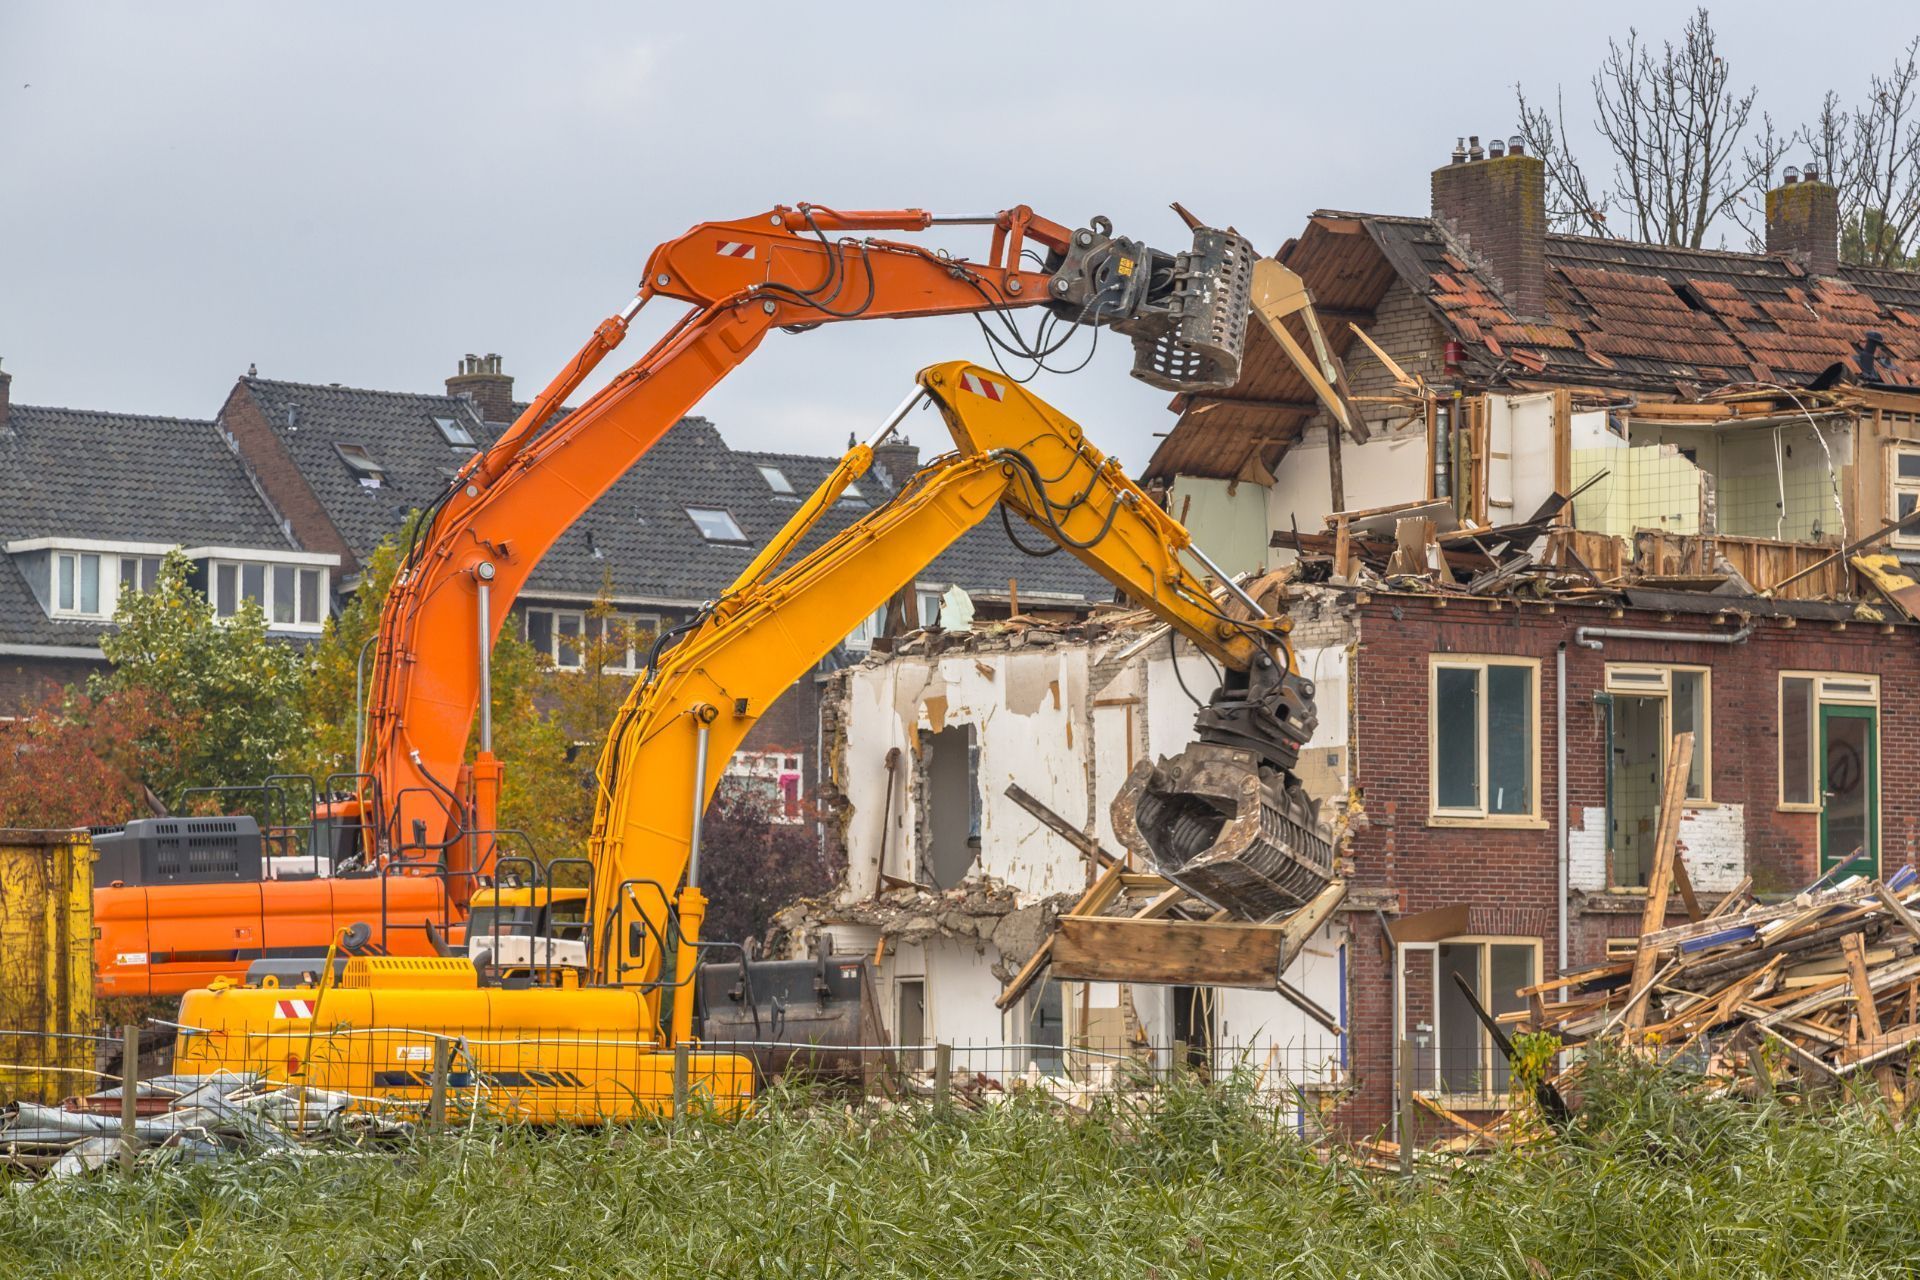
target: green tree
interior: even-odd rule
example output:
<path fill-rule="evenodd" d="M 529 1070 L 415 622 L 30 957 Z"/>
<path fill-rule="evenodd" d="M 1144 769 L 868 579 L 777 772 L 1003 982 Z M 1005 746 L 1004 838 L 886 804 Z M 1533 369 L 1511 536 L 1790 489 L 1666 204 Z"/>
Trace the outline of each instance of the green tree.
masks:
<path fill-rule="evenodd" d="M 1840 243 L 1840 258 L 1845 263 L 1881 266 L 1898 270 L 1913 270 L 1920 267 L 1920 256 L 1909 254 L 1882 212 L 1875 209 L 1865 209 L 1847 221 L 1842 229 Z"/>
<path fill-rule="evenodd" d="M 124 589 L 115 614 L 116 627 L 101 643 L 112 669 L 89 680 L 89 694 L 100 701 L 137 689 L 168 707 L 169 717 L 148 727 L 137 743 L 147 783 L 169 806 L 178 806 L 189 787 L 252 785 L 285 768 L 302 734 L 300 711 L 305 664 L 293 646 L 268 637 L 265 616 L 257 603 L 249 601 L 231 618 L 216 620 L 211 603 L 190 584 L 192 564 L 177 549 L 164 559 L 155 589 L 145 594 Z"/>

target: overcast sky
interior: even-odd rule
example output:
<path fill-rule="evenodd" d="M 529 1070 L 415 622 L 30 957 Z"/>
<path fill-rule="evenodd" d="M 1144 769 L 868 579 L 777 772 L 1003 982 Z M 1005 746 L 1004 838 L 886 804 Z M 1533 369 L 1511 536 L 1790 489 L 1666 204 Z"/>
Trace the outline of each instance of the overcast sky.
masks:
<path fill-rule="evenodd" d="M 1407 4 L 802 5 L 528 4 L 74 4 L 0 0 L 0 348 L 16 402 L 210 417 L 251 362 L 264 377 L 436 391 L 464 352 L 501 352 L 523 396 L 543 385 L 599 321 L 631 297 L 650 247 L 696 223 L 798 202 L 974 213 L 1025 203 L 1070 225 L 1104 212 L 1120 232 L 1173 248 L 1186 240 L 1168 200 L 1276 249 L 1316 207 L 1424 214 L 1428 176 L 1462 133 L 1512 133 L 1514 80 L 1544 99 L 1564 83 L 1572 120 L 1587 119 L 1587 81 L 1611 34 L 1677 35 L 1688 10 L 1679 5 Z M 971 319 L 834 325 L 800 336 L 776 334 L 700 407 L 736 446 L 831 452 L 883 416 L 923 363 L 986 353 Z M 1829 85 L 1852 97 L 1920 24 L 1912 5 L 1849 3 L 1821 38 L 1808 38 L 1804 4 L 1719 5 L 1715 19 L 1737 83 L 1757 83 L 1777 122 L 1805 119 Z M 1109 339 L 1085 372 L 1035 384 L 1136 471 L 1171 420 L 1164 395 L 1129 379 L 1125 343 Z M 983 253 L 985 240 L 950 237 L 952 248 Z"/>

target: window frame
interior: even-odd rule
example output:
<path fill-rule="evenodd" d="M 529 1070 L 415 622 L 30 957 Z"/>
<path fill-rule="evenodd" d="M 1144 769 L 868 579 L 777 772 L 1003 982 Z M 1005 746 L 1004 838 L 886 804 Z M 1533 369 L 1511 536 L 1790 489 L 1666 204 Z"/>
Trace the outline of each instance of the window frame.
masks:
<path fill-rule="evenodd" d="M 472 451 L 477 449 L 477 442 L 471 431 L 455 416 L 444 416 L 437 414 L 430 414 L 430 419 L 446 445 L 451 448 Z"/>
<path fill-rule="evenodd" d="M 119 556 L 94 550 L 53 550 L 49 560 L 49 617 L 91 620 L 110 620 L 114 614 L 119 596 Z M 95 609 L 82 608 L 84 561 L 94 561 Z M 63 562 L 71 565 L 70 604 L 63 604 L 61 574 Z"/>
<path fill-rule="evenodd" d="M 1528 986 L 1544 982 L 1544 940 L 1538 936 L 1468 933 L 1426 942 L 1406 942 L 1399 947 L 1403 953 L 1428 952 L 1430 1003 L 1418 1020 L 1408 1002 L 1406 987 L 1406 963 L 1397 965 L 1396 980 L 1400 986 L 1399 1006 L 1406 1025 L 1423 1019 L 1432 1030 L 1428 1071 L 1422 1073 L 1423 1092 L 1443 1105 L 1465 1109 L 1484 1109 L 1490 1104 L 1497 1104 L 1506 1096 L 1504 1091 L 1448 1092 L 1443 1086 L 1441 1031 L 1441 977 L 1439 969 L 1440 946 L 1474 945 L 1482 948 L 1481 979 L 1475 995 L 1484 1008 L 1492 1010 L 1491 989 L 1492 974 L 1491 951 L 1492 946 L 1523 946 L 1532 952 L 1532 979 Z M 1497 1052 L 1485 1027 L 1476 1020 L 1471 1024 L 1479 1042 L 1482 1080 L 1493 1080 L 1493 1054 Z M 1403 1027 L 1402 1035 L 1414 1034 L 1409 1027 Z"/>
<path fill-rule="evenodd" d="M 1776 673 L 1776 811 L 1783 812 L 1820 814 L 1826 807 L 1820 798 L 1818 745 L 1820 712 L 1823 705 L 1865 706 L 1874 709 L 1876 740 L 1880 734 L 1883 715 L 1880 676 L 1871 674 L 1783 668 Z M 1808 739 L 1808 793 L 1815 798 L 1809 802 L 1789 801 L 1786 797 L 1785 683 L 1791 678 L 1811 681 L 1810 721 Z M 1884 756 L 1878 756 L 1882 761 L 1882 776 L 1874 798 L 1876 813 L 1882 809 L 1882 794 L 1885 789 Z M 1883 744 L 1876 742 L 1876 754 L 1883 749 Z"/>
<path fill-rule="evenodd" d="M 321 632 L 329 615 L 329 572 L 325 567 L 271 560 L 258 561 L 220 557 L 208 559 L 206 571 L 207 597 L 218 620 L 235 617 L 248 598 L 245 584 L 246 570 L 259 569 L 262 580 L 259 602 L 269 631 L 314 634 Z M 291 572 L 292 622 L 277 622 L 274 616 L 279 578 L 282 571 Z M 309 575 L 317 579 L 314 602 L 319 614 L 311 619 L 302 617 L 305 592 L 302 588 Z M 232 610 L 222 613 L 221 585 L 222 569 L 231 571 L 235 597 Z"/>
<path fill-rule="evenodd" d="M 1920 510 L 1920 478 L 1904 479 L 1899 474 L 1900 459 L 1904 455 L 1920 458 L 1920 440 L 1890 439 L 1885 457 L 1886 494 L 1885 521 L 1891 523 L 1899 518 L 1899 499 L 1904 494 L 1913 495 L 1916 507 Z M 1910 529 L 1896 530 L 1888 539 L 1896 547 L 1920 548 L 1920 525 Z"/>
<path fill-rule="evenodd" d="M 699 535 L 707 544 L 723 546 L 749 546 L 747 535 L 737 518 L 727 507 L 686 506 L 682 508 Z M 738 537 L 714 537 L 708 534 L 696 512 L 706 515 L 723 516 Z"/>
<path fill-rule="evenodd" d="M 1542 661 L 1534 657 L 1472 653 L 1430 653 L 1427 687 L 1428 804 L 1427 825 L 1431 827 L 1454 827 L 1542 829 L 1548 825 L 1542 817 L 1541 778 L 1541 685 Z M 1528 762 L 1529 810 L 1523 814 L 1494 814 L 1487 811 L 1488 719 L 1490 708 L 1487 669 L 1498 666 L 1527 668 L 1530 688 Z M 1477 727 L 1480 804 L 1474 809 L 1440 805 L 1438 698 L 1439 673 L 1444 669 L 1468 669 L 1480 672 L 1479 722 Z"/>
<path fill-rule="evenodd" d="M 376 489 L 384 486 L 385 468 L 364 445 L 352 442 L 334 442 L 333 447 L 352 477 L 363 487 Z"/>
<path fill-rule="evenodd" d="M 587 671 L 584 659 L 571 665 L 560 660 L 562 618 L 579 619 L 580 629 L 575 634 L 584 641 L 592 637 L 591 627 L 597 625 L 603 629 L 609 624 L 618 624 L 628 628 L 628 633 L 623 664 L 608 663 L 599 669 L 605 674 L 635 675 L 641 670 L 644 646 L 634 644 L 635 634 L 658 635 L 662 627 L 662 617 L 656 614 L 633 613 L 617 610 L 608 616 L 596 618 L 589 608 L 566 608 L 542 604 L 521 609 L 520 638 L 544 656 L 556 671 L 573 673 Z M 531 618 L 535 613 L 548 617 L 548 645 L 544 648 L 533 646 Z"/>
<path fill-rule="evenodd" d="M 797 497 L 797 491 L 791 480 L 780 467 L 769 463 L 756 463 L 754 465 L 771 492 L 777 497 Z"/>
<path fill-rule="evenodd" d="M 1701 779 L 1701 794 L 1683 796 L 1682 807 L 1705 809 L 1718 807 L 1713 798 L 1713 668 L 1698 664 L 1678 663 L 1606 662 L 1603 671 L 1603 692 L 1615 695 L 1659 699 L 1663 702 L 1662 719 L 1663 764 L 1673 738 L 1674 673 L 1691 673 L 1701 677 L 1701 728 L 1695 731 L 1695 756 Z M 1656 673 L 1660 678 L 1658 684 L 1630 682 L 1635 673 Z"/>

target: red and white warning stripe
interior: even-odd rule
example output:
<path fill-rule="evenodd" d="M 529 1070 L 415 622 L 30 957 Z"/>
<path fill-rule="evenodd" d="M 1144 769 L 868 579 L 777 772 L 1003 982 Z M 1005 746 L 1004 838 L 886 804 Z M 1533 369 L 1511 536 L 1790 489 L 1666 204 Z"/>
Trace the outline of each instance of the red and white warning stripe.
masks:
<path fill-rule="evenodd" d="M 757 246 L 749 242 L 738 242 L 718 239 L 716 251 L 719 256 L 750 260 L 757 259 Z"/>
<path fill-rule="evenodd" d="M 284 1019 L 310 1019 L 314 1012 L 314 1001 L 302 999 L 284 999 L 277 1002 L 277 1016 Z"/>
<path fill-rule="evenodd" d="M 966 372 L 961 375 L 961 386 L 965 390 L 996 402 L 1004 400 L 1007 390 L 1000 384 L 990 379 L 971 372 Z"/>

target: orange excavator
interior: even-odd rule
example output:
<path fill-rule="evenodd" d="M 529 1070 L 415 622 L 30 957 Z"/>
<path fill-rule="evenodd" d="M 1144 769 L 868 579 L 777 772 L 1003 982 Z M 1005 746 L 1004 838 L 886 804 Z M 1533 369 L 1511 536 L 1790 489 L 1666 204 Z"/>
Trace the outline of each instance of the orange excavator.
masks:
<path fill-rule="evenodd" d="M 665 433 L 774 329 L 797 332 L 840 321 L 975 313 L 994 348 L 1041 368 L 1082 326 L 1109 326 L 1132 339 L 1135 376 L 1164 390 L 1189 391 L 1231 384 L 1238 370 L 1255 255 L 1237 233 L 1191 224 L 1192 247 L 1174 254 L 1116 235 L 1105 218 L 1073 230 L 1021 206 L 986 216 L 942 217 L 917 209 L 844 212 L 802 203 L 731 221 L 703 223 L 652 251 L 638 295 L 599 326 L 578 353 L 490 448 L 474 457 L 424 514 L 381 612 L 360 772 L 312 790 L 350 792 L 306 825 L 304 861 L 274 879 L 273 836 L 238 818 L 147 819 L 95 839 L 106 846 L 95 901 L 101 993 L 166 996 L 249 973 L 300 977 L 347 924 L 368 924 L 367 949 L 423 956 L 457 935 L 475 893 L 488 893 L 496 859 L 529 854 L 497 825 L 503 768 L 491 749 L 489 652 L 523 583 L 554 541 Z M 623 339 L 638 311 L 661 297 L 690 305 L 645 354 L 568 414 L 560 408 Z M 986 259 L 973 261 L 884 235 L 964 225 L 990 229 Z M 1050 313 L 1032 339 L 1021 334 L 1009 311 L 1042 306 Z M 467 758 L 476 708 L 480 714 L 477 749 Z"/>

